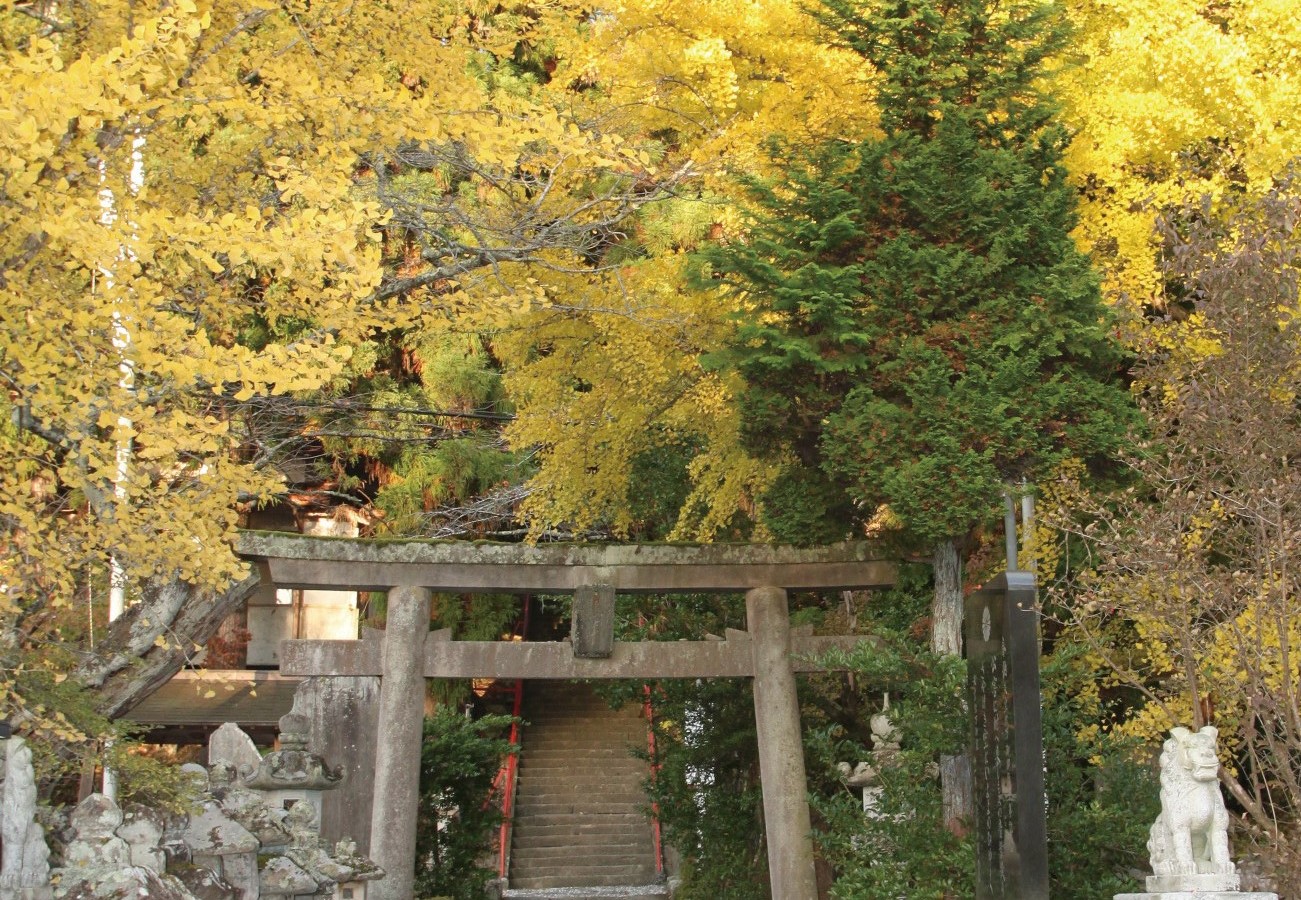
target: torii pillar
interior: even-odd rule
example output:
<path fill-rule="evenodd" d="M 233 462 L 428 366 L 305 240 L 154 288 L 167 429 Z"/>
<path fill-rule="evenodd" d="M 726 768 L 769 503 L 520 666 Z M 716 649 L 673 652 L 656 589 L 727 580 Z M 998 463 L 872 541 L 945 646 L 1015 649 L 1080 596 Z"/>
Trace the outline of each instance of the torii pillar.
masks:
<path fill-rule="evenodd" d="M 807 900 L 818 897 L 797 692 L 791 661 L 791 635 L 786 590 L 775 587 L 760 587 L 746 593 L 747 629 L 751 636 L 753 659 L 753 687 L 770 881 L 773 900 Z"/>
<path fill-rule="evenodd" d="M 400 586 L 389 590 L 380 689 L 370 850 L 369 855 L 387 874 L 372 885 L 368 895 L 379 900 L 409 900 L 413 895 L 425 683 L 424 668 L 425 646 L 429 631 L 431 591 L 424 587 Z"/>

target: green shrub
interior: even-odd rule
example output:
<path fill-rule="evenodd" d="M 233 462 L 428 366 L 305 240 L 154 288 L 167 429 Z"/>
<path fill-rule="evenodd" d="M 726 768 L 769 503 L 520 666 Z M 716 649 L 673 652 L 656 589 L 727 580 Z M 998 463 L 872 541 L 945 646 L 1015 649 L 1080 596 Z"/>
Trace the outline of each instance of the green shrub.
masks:
<path fill-rule="evenodd" d="M 425 720 L 421 761 L 420 806 L 418 815 L 416 893 L 423 897 L 444 895 L 450 900 L 481 900 L 487 884 L 497 873 L 482 864 L 493 831 L 502 821 L 500 809 L 490 796 L 494 778 L 511 744 L 503 735 L 514 719 L 503 715 L 489 715 L 472 721 L 452 707 L 443 706 Z"/>

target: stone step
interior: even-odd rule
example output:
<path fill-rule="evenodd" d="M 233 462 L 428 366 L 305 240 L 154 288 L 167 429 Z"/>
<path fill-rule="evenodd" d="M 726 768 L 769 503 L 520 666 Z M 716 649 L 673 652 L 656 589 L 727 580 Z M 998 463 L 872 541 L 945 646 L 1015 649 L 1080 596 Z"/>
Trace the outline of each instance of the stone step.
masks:
<path fill-rule="evenodd" d="M 647 777 L 645 773 L 628 773 L 626 777 L 620 778 L 616 773 L 599 780 L 586 779 L 571 781 L 558 778 L 534 778 L 531 784 L 526 784 L 524 779 L 520 778 L 517 800 L 527 797 L 577 802 L 608 803 L 615 799 L 622 802 L 638 797 L 646 798 L 642 786 Z"/>
<path fill-rule="evenodd" d="M 644 768 L 633 770 L 607 770 L 595 775 L 590 774 L 576 775 L 558 768 L 549 772 L 539 772 L 521 773 L 518 782 L 520 791 L 535 795 L 545 794 L 583 799 L 593 799 L 594 792 L 598 798 L 614 795 L 644 794 L 643 785 L 650 775 Z"/>
<path fill-rule="evenodd" d="M 624 861 L 617 865 L 600 866 L 588 861 L 582 863 L 558 855 L 531 859 L 526 863 L 528 870 L 527 874 L 512 876 L 509 884 L 514 887 L 548 887 L 611 886 L 644 884 L 654 880 L 656 876 L 654 861 L 648 858 L 641 861 Z"/>
<path fill-rule="evenodd" d="M 536 731 L 561 727 L 566 729 L 566 733 L 591 735 L 596 734 L 632 734 L 645 729 L 645 721 L 641 719 L 623 719 L 605 720 L 595 716 L 589 720 L 566 716 L 542 721 L 528 722 L 522 728 L 527 732 L 530 728 Z"/>
<path fill-rule="evenodd" d="M 516 808 L 527 799 L 542 799 L 553 802 L 592 803 L 630 802 L 640 798 L 645 801 L 646 795 L 641 786 L 644 776 L 626 779 L 608 778 L 601 782 L 569 782 L 549 779 L 537 780 L 527 787 L 521 778 L 516 798 Z"/>
<path fill-rule="evenodd" d="M 595 813 L 580 811 L 554 810 L 539 815 L 515 816 L 513 830 L 518 834 L 531 834 L 557 827 L 566 828 L 581 826 L 630 826 L 636 824 L 648 825 L 650 820 L 643 815 L 637 815 L 614 813 Z"/>
<path fill-rule="evenodd" d="M 605 887 L 534 889 L 507 888 L 502 895 L 502 900 L 663 900 L 670 896 L 666 885 L 657 884 L 616 887 Z"/>
<path fill-rule="evenodd" d="M 618 797 L 621 801 L 633 796 L 645 796 L 642 785 L 648 775 L 642 772 L 627 773 L 626 777 L 620 778 L 617 773 L 609 773 L 602 779 L 590 779 L 586 778 L 570 780 L 571 776 L 548 778 L 533 778 L 526 788 L 524 777 L 519 780 L 520 794 L 578 800 L 592 800 L 594 792 L 601 799 L 607 801 L 612 797 Z"/>
<path fill-rule="evenodd" d="M 650 774 L 646 766 L 602 769 L 595 771 L 588 768 L 579 773 L 559 767 L 543 770 L 520 771 L 518 783 L 520 789 L 533 793 L 548 793 L 576 795 L 590 799 L 595 791 L 599 795 L 608 795 L 612 793 L 643 793 L 642 786 Z"/>
<path fill-rule="evenodd" d="M 570 791 L 552 786 L 544 793 L 520 793 L 515 796 L 514 814 L 516 819 L 553 810 L 560 812 L 571 812 L 575 810 L 592 813 L 633 813 L 644 816 L 651 804 L 644 792 L 626 788 L 615 791 L 602 791 L 600 800 L 592 800 L 584 796 L 588 791 Z"/>
<path fill-rule="evenodd" d="M 573 698 L 562 695 L 547 697 L 539 697 L 535 695 L 528 698 L 527 708 L 526 712 L 532 715 L 544 715 L 562 711 L 577 711 L 588 715 L 595 711 L 608 711 L 613 715 L 641 715 L 643 711 L 642 701 L 630 702 L 613 709 L 603 700 L 594 696 L 583 698 Z"/>
<path fill-rule="evenodd" d="M 602 874 L 588 869 L 581 873 L 569 872 L 565 866 L 557 869 L 519 877 L 513 877 L 510 881 L 512 887 L 517 888 L 611 887 L 618 887 L 644 883 L 655 878 L 655 872 L 646 872 L 644 867 L 624 867 L 616 869 L 612 868 Z"/>
<path fill-rule="evenodd" d="M 559 745 L 528 748 L 519 754 L 520 765 L 543 764 L 562 765 L 568 760 L 568 766 L 572 771 L 579 764 L 626 761 L 644 766 L 645 762 L 638 759 L 633 752 L 641 748 L 634 745 L 609 745 L 599 748 L 593 748 L 590 743 L 575 743 L 571 746 Z"/>
<path fill-rule="evenodd" d="M 647 761 L 637 758 L 629 747 L 611 747 L 599 751 L 581 748 L 565 749 L 549 749 L 530 754 L 519 754 L 520 770 L 546 768 L 578 774 L 585 774 L 597 769 L 624 768 L 631 770 L 635 768 L 646 769 L 648 765 Z"/>
<path fill-rule="evenodd" d="M 642 822 L 635 826 L 570 825 L 557 823 L 557 827 L 531 830 L 515 836 L 515 848 L 574 847 L 578 845 L 627 845 L 631 847 L 640 847 L 647 842 L 644 838 L 648 823 Z"/>
<path fill-rule="evenodd" d="M 594 782 L 636 785 L 650 774 L 649 766 L 646 762 L 630 759 L 594 759 L 564 765 L 557 761 L 546 760 L 529 765 L 521 765 L 518 770 L 521 785 L 530 778 L 538 785 L 555 782 L 585 785 Z"/>
<path fill-rule="evenodd" d="M 521 782 L 529 778 L 535 779 L 538 783 L 565 780 L 574 784 L 586 784 L 592 782 L 607 782 L 613 779 L 625 778 L 631 784 L 649 775 L 648 763 L 632 759 L 608 759 L 587 761 L 565 765 L 558 761 L 547 760 L 533 761 L 529 764 L 521 764 L 518 771 Z"/>
<path fill-rule="evenodd" d="M 631 803 L 621 808 L 589 809 L 569 803 L 557 803 L 540 805 L 532 804 L 516 808 L 512 820 L 516 829 L 526 829 L 544 827 L 548 828 L 560 825 L 609 825 L 650 822 L 649 811 L 643 806 L 636 806 Z"/>
<path fill-rule="evenodd" d="M 515 851 L 565 850 L 574 853 L 587 852 L 614 853 L 609 859 L 618 860 L 626 853 L 650 853 L 650 827 L 644 822 L 638 827 L 612 829 L 599 827 L 592 830 L 574 832 L 579 823 L 562 823 L 558 831 L 532 829 L 512 836 L 512 845 Z"/>
<path fill-rule="evenodd" d="M 615 799 L 622 802 L 638 797 L 646 798 L 642 785 L 646 779 L 646 773 L 631 773 L 623 779 L 614 774 L 597 781 L 586 780 L 572 781 L 557 778 L 535 778 L 531 784 L 525 786 L 525 779 L 520 778 L 517 801 L 525 797 L 576 802 L 610 802 Z"/>
<path fill-rule="evenodd" d="M 549 825 L 566 825 L 571 822 L 590 822 L 594 825 L 618 822 L 648 822 L 652 820 L 637 806 L 628 803 L 621 806 L 601 806 L 595 809 L 584 806 L 556 802 L 556 804 L 521 804 L 516 807 L 513 819 L 516 828 L 532 828 L 531 818 Z"/>
<path fill-rule="evenodd" d="M 600 843 L 616 843 L 624 845 L 644 837 L 644 830 L 649 826 L 644 822 L 634 827 L 589 825 L 557 827 L 514 835 L 514 845 L 516 849 L 557 847 L 562 848 Z"/>
<path fill-rule="evenodd" d="M 520 792 L 513 807 L 517 814 L 526 810 L 533 812 L 549 806 L 566 806 L 598 812 L 623 812 L 643 814 L 649 803 L 644 792 L 628 787 L 620 789 L 602 791 L 598 799 L 592 799 L 590 790 L 574 790 L 551 784 L 545 792 Z"/>
<path fill-rule="evenodd" d="M 643 778 L 649 774 L 649 763 L 628 757 L 618 758 L 589 758 L 572 760 L 566 765 L 559 759 L 531 760 L 528 764 L 521 762 L 518 771 L 521 781 L 531 777 L 539 784 L 553 780 L 574 779 L 579 783 L 594 779 L 606 781 L 624 779 L 630 784 L 637 780 L 632 776 Z"/>
<path fill-rule="evenodd" d="M 577 847 L 518 848 L 513 852 L 511 862 L 513 867 L 512 884 L 519 878 L 561 873 L 577 876 L 616 870 L 623 874 L 633 874 L 643 872 L 648 875 L 654 875 L 654 854 L 649 852 L 634 856 L 616 851 L 615 847 L 604 845 Z M 603 880 L 602 884 L 618 883 Z"/>
<path fill-rule="evenodd" d="M 618 796 L 623 799 L 631 795 L 644 795 L 642 785 L 648 776 L 647 772 L 609 772 L 599 779 L 582 778 L 571 780 L 572 776 L 567 774 L 550 777 L 520 777 L 519 782 L 519 793 L 534 796 L 546 796 L 564 797 L 581 800 L 600 799 Z"/>
<path fill-rule="evenodd" d="M 525 841 L 511 851 L 520 858 L 541 859 L 545 858 L 559 860 L 576 867 L 581 863 L 601 866 L 631 864 L 640 864 L 655 859 L 648 833 L 640 835 L 595 835 L 588 838 L 569 836 L 569 841 L 564 843 L 555 842 L 554 836 L 535 834 L 534 839 Z M 535 844 L 533 840 L 546 840 L 550 843 Z M 612 854 L 612 848 L 618 851 Z"/>

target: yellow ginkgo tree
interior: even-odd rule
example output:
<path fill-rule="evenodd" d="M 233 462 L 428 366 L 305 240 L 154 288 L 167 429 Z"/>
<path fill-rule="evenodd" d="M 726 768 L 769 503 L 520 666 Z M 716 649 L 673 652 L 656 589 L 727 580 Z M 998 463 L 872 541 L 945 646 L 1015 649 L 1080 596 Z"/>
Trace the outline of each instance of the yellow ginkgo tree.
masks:
<path fill-rule="evenodd" d="M 1076 237 L 1104 274 L 1111 299 L 1156 308 L 1164 302 L 1155 220 L 1162 210 L 1177 206 L 1191 193 L 1221 197 L 1227 191 L 1263 192 L 1301 151 L 1301 21 L 1291 0 L 1252 0 L 1248 2 L 1209 2 L 1205 0 L 1073 0 L 1066 4 L 1075 27 L 1072 52 L 1057 79 L 1068 122 L 1076 133 L 1065 162 L 1081 193 L 1081 221 Z"/>
<path fill-rule="evenodd" d="M 379 334 L 498 324 L 548 298 L 539 281 L 590 266 L 591 245 L 639 206 L 658 198 L 676 174 L 652 172 L 649 156 L 610 126 L 547 95 L 497 61 L 529 54 L 583 22 L 573 3 L 509 9 L 432 2 L 405 5 L 214 0 L 144 3 L 105 0 L 83 4 L 36 3 L 6 8 L 0 19 L 0 317 L 0 382 L 6 421 L 0 435 L 0 638 L 8 718 L 36 730 L 54 721 L 24 698 L 29 678 L 71 680 L 96 690 L 98 710 L 116 717 L 179 665 L 253 585 L 230 545 L 241 510 L 272 497 L 283 484 L 274 451 L 250 434 L 246 410 L 323 389 L 353 373 L 353 351 Z M 121 567 L 130 602 L 126 613 L 105 629 L 100 608 L 110 565 Z"/>
<path fill-rule="evenodd" d="M 860 139 L 877 128 L 873 71 L 858 55 L 832 44 L 800 3 L 783 0 L 729 0 L 706 4 L 676 0 L 644 0 L 592 15 L 585 28 L 555 42 L 555 63 L 548 90 L 569 96 L 603 121 L 648 141 L 661 168 L 693 176 L 671 201 L 646 210 L 601 251 L 609 270 L 596 280 L 585 273 L 546 286 L 554 301 L 495 338 L 518 415 L 506 432 L 515 446 L 534 448 L 538 470 L 523 508 L 536 535 L 561 525 L 579 529 L 598 526 L 623 537 L 635 530 L 633 507 L 644 490 L 637 482 L 637 467 L 666 453 L 685 466 L 686 494 L 672 533 L 687 540 L 733 534 L 777 469 L 740 448 L 738 412 L 732 399 L 739 384 L 703 367 L 699 357 L 719 346 L 731 328 L 732 303 L 685 287 L 687 255 L 706 241 L 743 235 L 741 177 L 767 173 L 774 165 L 763 144 L 777 134 L 797 143 Z"/>

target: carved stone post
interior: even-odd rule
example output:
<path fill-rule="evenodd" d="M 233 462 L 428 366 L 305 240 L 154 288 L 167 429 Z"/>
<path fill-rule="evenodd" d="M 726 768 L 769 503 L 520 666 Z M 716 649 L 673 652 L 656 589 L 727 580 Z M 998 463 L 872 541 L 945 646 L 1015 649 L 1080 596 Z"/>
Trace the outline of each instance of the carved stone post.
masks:
<path fill-rule="evenodd" d="M 751 635 L 754 671 L 753 686 L 772 900 L 807 900 L 818 896 L 812 840 L 796 683 L 790 660 L 790 630 L 786 590 L 767 586 L 747 592 L 747 629 Z"/>
<path fill-rule="evenodd" d="M 301 701 L 311 720 L 309 746 L 343 771 L 343 781 L 339 788 L 322 795 L 320 830 L 321 838 L 329 845 L 346 838 L 356 841 L 359 847 L 369 847 L 378 727 L 379 678 L 371 676 L 355 677 L 308 677 L 297 687 L 295 705 Z"/>
<path fill-rule="evenodd" d="M 370 851 L 369 855 L 388 875 L 374 884 L 370 896 L 375 900 L 409 900 L 413 895 L 420 758 L 424 708 L 424 648 L 429 629 L 431 591 L 424 587 L 402 586 L 389 590 L 380 691 Z"/>

